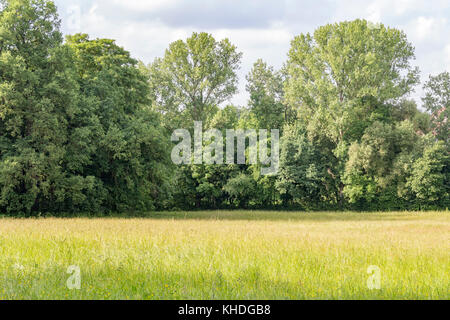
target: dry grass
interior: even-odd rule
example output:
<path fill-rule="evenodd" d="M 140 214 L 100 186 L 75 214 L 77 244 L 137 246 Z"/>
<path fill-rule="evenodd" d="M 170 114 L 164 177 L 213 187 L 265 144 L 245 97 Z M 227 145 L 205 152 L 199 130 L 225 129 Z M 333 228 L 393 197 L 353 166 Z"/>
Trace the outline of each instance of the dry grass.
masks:
<path fill-rule="evenodd" d="M 244 211 L 228 212 L 217 211 L 189 213 L 159 213 L 145 219 L 0 219 L 0 299 L 449 299 L 450 249 L 450 215 L 446 212 L 416 213 L 327 213 L 259 212 Z M 65 284 L 69 276 L 66 269 L 71 265 L 78 265 L 81 271 L 81 290 L 69 290 Z M 369 290 L 367 286 L 367 269 L 372 264 L 381 269 L 381 290 Z"/>

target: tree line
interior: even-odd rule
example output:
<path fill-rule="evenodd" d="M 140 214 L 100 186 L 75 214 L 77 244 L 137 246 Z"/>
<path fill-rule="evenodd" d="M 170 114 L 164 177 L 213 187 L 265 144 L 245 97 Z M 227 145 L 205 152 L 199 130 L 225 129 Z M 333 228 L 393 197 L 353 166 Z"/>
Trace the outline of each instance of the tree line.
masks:
<path fill-rule="evenodd" d="M 284 67 L 277 71 L 262 60 L 256 61 L 246 79 L 249 100 L 246 106 L 223 105 L 237 93 L 238 77 L 242 54 L 228 39 L 218 40 L 208 33 L 193 33 L 191 37 L 171 43 L 164 56 L 147 65 L 133 58 L 130 53 L 110 39 L 90 39 L 86 33 L 63 37 L 55 3 L 47 0 L 0 0 L 0 212 L 12 215 L 37 215 L 43 213 L 91 213 L 232 208 L 288 208 L 306 210 L 365 210 L 446 209 L 450 202 L 450 154 L 449 133 L 450 75 L 447 71 L 432 77 L 424 84 L 423 109 L 408 97 L 419 83 L 419 69 L 413 66 L 414 48 L 403 31 L 361 20 L 324 25 L 313 32 L 294 37 Z M 261 163 L 215 165 L 193 164 L 177 166 L 170 159 L 172 147 L 171 133 L 181 127 L 193 131 L 195 121 L 201 121 L 205 130 L 215 128 L 224 132 L 228 129 L 280 129 L 280 169 L 277 175 L 261 175 Z"/>

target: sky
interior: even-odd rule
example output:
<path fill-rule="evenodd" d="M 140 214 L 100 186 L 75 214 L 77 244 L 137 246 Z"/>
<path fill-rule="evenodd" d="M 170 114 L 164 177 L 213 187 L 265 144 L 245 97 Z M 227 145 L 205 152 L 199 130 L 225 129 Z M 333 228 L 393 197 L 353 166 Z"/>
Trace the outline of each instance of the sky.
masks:
<path fill-rule="evenodd" d="M 243 54 L 242 64 L 239 74 L 240 81 L 239 92 L 228 102 L 243 106 L 247 104 L 248 95 L 245 89 L 245 77 L 251 69 L 254 62 L 259 58 L 278 69 L 286 62 L 291 40 L 297 35 L 313 31 L 321 25 L 360 18 L 403 30 L 416 49 L 416 59 L 412 64 L 420 68 L 422 84 L 431 76 L 450 70 L 450 0 L 305 0 L 301 1 L 283 0 L 56 0 L 62 23 L 62 31 L 66 34 L 81 32 L 89 34 L 91 38 L 109 38 L 114 39 L 137 59 L 149 64 L 157 57 L 161 57 L 171 42 L 181 39 L 185 40 L 194 32 L 204 31 L 212 34 L 217 40 L 228 38 Z M 411 96 L 420 106 L 423 93 L 421 84 Z"/>

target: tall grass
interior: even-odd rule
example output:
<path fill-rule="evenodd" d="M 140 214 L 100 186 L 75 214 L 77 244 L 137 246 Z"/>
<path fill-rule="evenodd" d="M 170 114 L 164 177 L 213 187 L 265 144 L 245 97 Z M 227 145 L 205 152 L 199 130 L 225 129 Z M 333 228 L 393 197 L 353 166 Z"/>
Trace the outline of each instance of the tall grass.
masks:
<path fill-rule="evenodd" d="M 450 269 L 450 215 L 444 212 L 352 213 L 317 213 L 234 211 L 156 213 L 145 219 L 120 219 L 116 218 L 88 219 L 0 219 L 0 299 L 449 299 Z M 69 290 L 66 283 L 70 275 L 66 270 L 73 264 L 81 269 L 81 289 Z M 367 287 L 368 267 L 372 265 L 380 268 L 381 288 L 372 290 Z"/>

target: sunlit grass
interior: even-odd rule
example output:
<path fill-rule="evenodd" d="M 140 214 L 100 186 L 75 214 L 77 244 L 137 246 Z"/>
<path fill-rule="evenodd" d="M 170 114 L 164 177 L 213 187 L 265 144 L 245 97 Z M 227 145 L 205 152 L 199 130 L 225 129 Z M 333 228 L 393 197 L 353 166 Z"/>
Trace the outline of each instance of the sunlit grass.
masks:
<path fill-rule="evenodd" d="M 450 299 L 450 215 L 446 212 L 416 213 L 305 213 L 299 212 L 211 211 L 203 212 L 155 213 L 146 218 L 132 219 L 107 218 L 98 219 L 0 219 L 0 299 Z M 81 268 L 81 290 L 69 290 L 65 284 L 68 278 L 67 269 L 71 264 Z M 381 290 L 370 290 L 367 286 L 367 269 L 372 264 L 381 269 Z"/>

